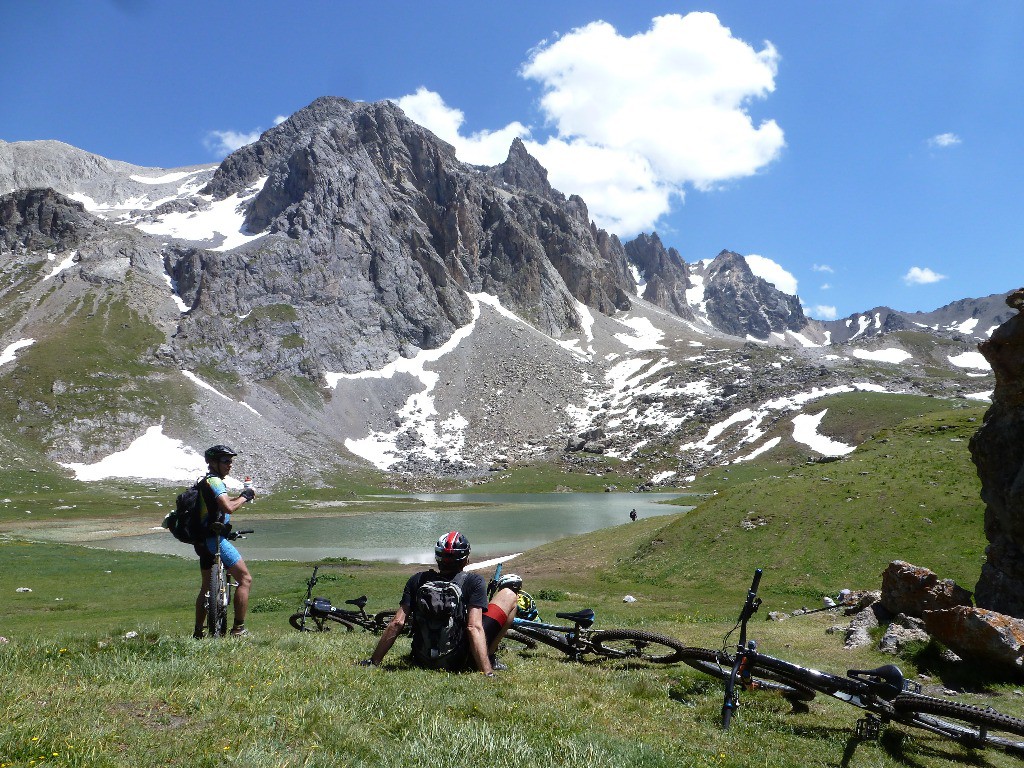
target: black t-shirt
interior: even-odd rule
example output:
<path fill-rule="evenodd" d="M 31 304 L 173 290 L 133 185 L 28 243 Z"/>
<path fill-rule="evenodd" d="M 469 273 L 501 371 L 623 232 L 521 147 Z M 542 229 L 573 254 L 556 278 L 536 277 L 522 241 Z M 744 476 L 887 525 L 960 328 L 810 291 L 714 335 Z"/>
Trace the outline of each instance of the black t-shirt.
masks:
<path fill-rule="evenodd" d="M 488 604 L 486 589 L 486 583 L 481 575 L 471 572 L 459 572 L 465 574 L 460 587 L 463 593 L 463 599 L 467 608 L 478 608 L 485 609 Z M 452 581 L 457 574 L 443 575 L 432 569 L 412 575 L 406 583 L 400 605 L 408 614 L 411 610 L 415 595 L 421 585 L 426 582 L 439 580 Z"/>

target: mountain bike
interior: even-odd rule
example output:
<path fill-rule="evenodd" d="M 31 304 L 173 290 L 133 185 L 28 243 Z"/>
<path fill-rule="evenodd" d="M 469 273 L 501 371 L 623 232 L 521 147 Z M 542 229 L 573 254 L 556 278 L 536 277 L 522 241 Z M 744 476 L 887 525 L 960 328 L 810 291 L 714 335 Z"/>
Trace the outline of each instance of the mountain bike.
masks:
<path fill-rule="evenodd" d="M 312 576 L 307 580 L 307 592 L 301 610 L 291 615 L 289 621 L 292 627 L 299 631 L 310 632 L 321 632 L 330 631 L 332 622 L 347 632 L 353 631 L 357 626 L 378 634 L 384 630 L 396 614 L 396 610 L 386 610 L 370 615 L 364 610 L 368 598 L 364 595 L 344 602 L 348 605 L 353 605 L 355 609 L 346 609 L 333 606 L 328 598 L 312 596 L 313 590 L 318 581 L 319 564 L 314 567 Z M 406 633 L 411 629 L 407 623 Z"/>
<path fill-rule="evenodd" d="M 571 624 L 559 625 L 516 617 L 505 638 L 528 646 L 539 642 L 561 651 L 574 661 L 581 661 L 588 655 L 619 660 L 634 659 L 652 663 L 671 664 L 681 660 L 686 647 L 679 641 L 647 631 L 624 629 L 592 630 L 596 615 L 592 609 L 583 609 L 578 611 L 555 613 L 556 617 L 565 620 Z"/>
<path fill-rule="evenodd" d="M 681 656 L 685 664 L 724 681 L 724 698 L 721 712 L 723 728 L 728 729 L 738 710 L 740 691 L 764 688 L 780 691 L 792 702 L 795 711 L 809 711 L 807 704 L 819 692 L 855 706 L 868 713 L 856 723 L 855 736 L 862 739 L 878 739 L 883 724 L 897 723 L 937 734 L 971 748 L 994 747 L 1015 754 L 1024 754 L 1024 720 L 1000 713 L 994 710 L 923 695 L 919 685 L 906 679 L 896 666 L 888 665 L 868 670 L 848 670 L 846 676 L 833 675 L 760 653 L 754 640 L 747 641 L 747 624 L 762 602 L 757 594 L 762 572 L 757 569 L 736 625 L 726 634 L 722 650 L 684 648 Z M 729 637 L 739 627 L 740 632 L 735 654 L 725 651 Z"/>
<path fill-rule="evenodd" d="M 210 637 L 222 637 L 226 635 L 228 630 L 227 619 L 228 609 L 231 604 L 233 590 L 239 585 L 230 576 L 223 564 L 219 549 L 214 556 L 214 562 L 211 569 L 210 588 L 205 594 L 207 614 L 207 626 Z M 233 541 L 239 538 L 243 538 L 254 531 L 250 529 L 229 532 L 224 538 Z"/>
<path fill-rule="evenodd" d="M 591 630 L 596 615 L 591 608 L 573 612 L 556 613 L 556 617 L 572 622 L 571 626 L 545 623 L 538 618 L 534 607 L 531 618 L 520 615 L 515 615 L 512 625 L 505 634 L 504 640 L 515 642 L 533 650 L 539 642 L 559 650 L 575 661 L 582 661 L 589 653 L 602 658 L 623 659 L 637 659 L 648 662 L 669 664 L 681 660 L 681 653 L 686 647 L 676 640 L 645 631 L 625 629 Z M 503 565 L 499 562 L 492 579 L 492 585 L 496 583 L 501 575 Z"/>

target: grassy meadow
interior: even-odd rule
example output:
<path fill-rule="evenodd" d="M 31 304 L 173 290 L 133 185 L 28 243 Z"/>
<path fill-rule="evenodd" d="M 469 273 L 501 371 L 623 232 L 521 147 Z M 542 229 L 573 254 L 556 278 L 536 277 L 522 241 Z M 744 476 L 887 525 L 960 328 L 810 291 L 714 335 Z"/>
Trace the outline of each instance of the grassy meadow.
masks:
<path fill-rule="evenodd" d="M 0 766 L 98 766 L 628 766 L 1011 766 L 1019 760 L 996 752 L 978 752 L 897 726 L 886 730 L 879 742 L 856 742 L 851 733 L 860 711 L 839 702 L 816 700 L 807 714 L 791 714 L 785 701 L 766 693 L 745 695 L 738 721 L 728 733 L 719 729 L 720 685 L 685 666 L 569 662 L 547 649 L 502 654 L 510 669 L 493 678 L 423 671 L 407 664 L 404 638 L 378 670 L 355 666 L 372 651 L 376 638 L 365 632 L 299 635 L 286 622 L 303 597 L 311 563 L 252 561 L 251 636 L 240 640 L 196 641 L 190 638 L 198 571 L 194 558 L 117 552 L 6 535 L 0 541 L 0 719 Z M 847 619 L 827 612 L 772 623 L 766 613 L 812 606 L 843 588 L 879 588 L 881 572 L 892 558 L 910 560 L 972 589 L 984 557 L 983 504 L 966 445 L 984 410 L 933 401 L 871 401 L 869 409 L 852 398 L 845 409 L 831 407 L 822 431 L 864 430 L 865 443 L 842 461 L 742 464 L 708 474 L 696 486 L 709 495 L 696 509 L 560 540 L 528 552 L 506 568 L 522 574 L 543 615 L 588 606 L 598 611 L 598 628 L 635 627 L 670 635 L 692 645 L 718 647 L 735 620 L 755 566 L 764 568 L 763 605 L 751 632 L 767 652 L 835 672 L 893 662 L 875 649 L 843 650 L 842 635 L 825 631 Z M 130 517 L 168 495 L 167 489 L 131 488 L 113 483 L 85 487 L 53 473 L 6 464 L 0 475 L 0 531 L 23 525 L 29 509 L 36 521 Z M 956 690 L 962 700 L 1024 717 L 1022 685 L 977 667 L 944 667 L 931 648 L 915 648 L 896 661 L 906 673 Z M 337 602 L 366 593 L 372 611 L 395 606 L 410 566 L 341 560 L 326 563 L 317 592 Z M 523 490 L 552 490 L 546 483 L 573 485 L 548 467 L 523 472 Z M 357 499 L 374 489 L 362 478 L 334 496 Z M 280 514 L 285 499 L 252 508 L 254 514 Z M 297 494 L 288 504 L 327 498 L 319 491 Z M 501 481 L 505 492 L 515 489 L 515 472 Z"/>

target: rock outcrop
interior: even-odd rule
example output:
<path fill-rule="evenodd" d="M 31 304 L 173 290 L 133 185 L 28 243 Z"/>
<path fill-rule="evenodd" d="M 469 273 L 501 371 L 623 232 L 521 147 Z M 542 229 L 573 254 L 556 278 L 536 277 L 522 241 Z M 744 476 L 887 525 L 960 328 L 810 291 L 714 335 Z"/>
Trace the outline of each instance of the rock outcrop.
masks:
<path fill-rule="evenodd" d="M 971 593 L 960 587 L 950 579 L 941 579 L 931 570 L 902 561 L 892 561 L 883 573 L 882 581 L 881 604 L 893 615 L 903 614 L 913 617 L 921 618 L 925 610 L 943 610 L 959 606 L 971 606 Z"/>
<path fill-rule="evenodd" d="M 692 320 L 694 316 L 687 300 L 686 292 L 690 285 L 687 266 L 675 248 L 665 248 L 657 234 L 642 234 L 625 244 L 625 250 L 631 262 L 635 265 L 645 281 L 642 297 L 649 302 L 668 310 L 681 317 Z"/>
<path fill-rule="evenodd" d="M 749 336 L 759 339 L 768 339 L 772 333 L 799 332 L 809 323 L 796 296 L 784 293 L 765 280 L 753 274 L 745 258 L 734 252 L 722 251 L 709 266 L 706 273 L 704 295 L 709 321 L 718 329 L 741 338 Z"/>
<path fill-rule="evenodd" d="M 966 606 L 959 606 L 954 608 L 924 612 L 924 623 L 926 631 L 934 638 L 943 643 L 963 658 L 992 663 L 1024 673 L 1024 621 L 997 612 Z"/>
<path fill-rule="evenodd" d="M 987 559 L 975 589 L 977 606 L 1024 619 L 1024 314 L 1018 313 L 996 329 L 989 340 L 980 344 L 979 349 L 992 366 L 996 380 L 992 406 L 987 411 L 982 426 L 970 441 L 970 450 L 982 484 L 982 497 L 986 505 L 984 527 L 989 544 L 986 550 Z M 1005 302 L 1019 312 L 1024 306 L 1024 288 L 1010 294 Z"/>
<path fill-rule="evenodd" d="M 95 218 L 86 212 L 81 203 L 71 200 L 49 188 L 32 188 L 20 190 L 0 197 L 0 250 L 13 250 L 17 248 L 60 251 L 77 246 L 83 237 L 83 231 L 95 227 Z"/>

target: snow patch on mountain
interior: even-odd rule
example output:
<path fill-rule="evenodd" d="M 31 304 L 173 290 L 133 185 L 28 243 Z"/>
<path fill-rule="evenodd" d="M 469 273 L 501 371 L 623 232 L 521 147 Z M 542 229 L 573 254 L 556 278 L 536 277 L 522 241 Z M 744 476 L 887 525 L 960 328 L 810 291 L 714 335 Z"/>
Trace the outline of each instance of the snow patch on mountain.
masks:
<path fill-rule="evenodd" d="M 213 393 L 224 400 L 237 403 L 249 410 L 257 416 L 262 416 L 254 408 L 244 401 L 236 401 L 224 394 L 208 383 L 204 381 L 193 373 L 182 369 L 181 373 L 187 378 L 198 386 Z"/>
<path fill-rule="evenodd" d="M 31 338 L 26 338 L 14 342 L 8 345 L 0 354 L 0 366 L 15 360 L 17 351 L 35 343 L 35 340 Z"/>
<path fill-rule="evenodd" d="M 898 364 L 912 358 L 912 355 L 904 350 L 896 348 L 886 348 L 888 349 L 872 350 L 855 349 L 851 352 L 852 356 L 860 359 L 878 362 L 884 362 L 894 364 Z"/>
<path fill-rule="evenodd" d="M 72 267 L 73 266 L 78 255 L 78 251 L 73 251 L 63 260 L 47 275 L 43 279 L 43 281 L 48 280 L 54 277 L 58 274 Z M 52 254 L 47 254 L 49 260 L 55 260 L 56 257 Z"/>
<path fill-rule="evenodd" d="M 801 414 L 793 418 L 793 437 L 794 441 L 808 446 L 821 455 L 833 457 L 845 455 L 855 450 L 855 446 L 849 446 L 819 433 L 820 424 L 828 409 L 824 409 L 816 414 Z"/>
<path fill-rule="evenodd" d="M 115 452 L 92 464 L 70 462 L 61 465 L 74 471 L 77 481 L 92 482 L 113 478 L 134 478 L 188 482 L 203 474 L 206 468 L 202 455 L 179 440 L 171 438 L 163 434 L 161 425 L 156 425 L 148 428 L 144 434 L 136 439 L 124 450 Z"/>
<path fill-rule="evenodd" d="M 205 201 L 207 207 L 203 210 L 191 212 L 171 212 L 150 221 L 140 221 L 134 226 L 148 234 L 171 237 L 197 243 L 216 243 L 209 250 L 220 251 L 231 250 L 260 237 L 264 233 L 249 233 L 244 226 L 246 206 L 262 189 L 269 177 L 264 176 L 244 191 L 215 202 L 211 196 L 196 196 Z"/>
<path fill-rule="evenodd" d="M 968 368 L 985 371 L 991 371 L 991 367 L 983 355 L 979 352 L 973 352 L 969 351 L 953 356 L 947 356 L 947 358 L 953 365 L 963 368 Z"/>

